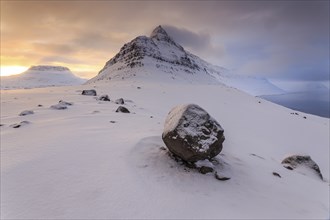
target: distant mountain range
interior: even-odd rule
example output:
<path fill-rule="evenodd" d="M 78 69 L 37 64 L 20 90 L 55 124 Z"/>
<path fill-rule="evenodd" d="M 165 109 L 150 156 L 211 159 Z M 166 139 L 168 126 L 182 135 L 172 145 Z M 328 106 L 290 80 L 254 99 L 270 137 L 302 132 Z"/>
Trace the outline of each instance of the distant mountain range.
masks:
<path fill-rule="evenodd" d="M 78 85 L 83 83 L 87 81 L 74 75 L 67 67 L 57 66 L 52 66 L 40 65 L 38 66 L 32 66 L 26 71 L 18 75 L 9 76 L 5 76 L 1 77 L 1 89 L 10 89 L 29 88 L 42 87 L 57 86 Z"/>

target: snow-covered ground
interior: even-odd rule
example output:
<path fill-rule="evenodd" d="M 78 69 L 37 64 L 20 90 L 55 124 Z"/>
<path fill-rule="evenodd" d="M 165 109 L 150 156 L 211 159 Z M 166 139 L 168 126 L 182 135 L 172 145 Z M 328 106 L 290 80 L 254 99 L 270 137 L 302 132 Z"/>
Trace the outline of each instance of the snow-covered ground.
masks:
<path fill-rule="evenodd" d="M 60 86 L 75 85 L 79 85 L 85 82 L 86 80 L 78 77 L 73 74 L 67 67 L 57 66 L 52 66 L 41 65 L 37 66 L 32 66 L 26 71 L 22 73 L 17 75 L 7 76 L 2 76 L 0 79 L 0 89 L 13 89 L 34 88 L 39 87 Z"/>
<path fill-rule="evenodd" d="M 292 110 L 282 107 L 222 85 L 194 84 L 184 83 L 178 80 L 170 82 L 138 80 L 134 78 L 79 86 L 42 88 L 23 90 L 1 90 L 1 219 L 116 219 L 120 218 L 139 219 L 176 219 L 180 218 L 209 219 L 292 219 L 329 219 L 329 119 L 301 113 L 292 114 Z M 176 162 L 169 156 L 161 137 L 165 119 L 170 109 L 177 104 L 194 103 L 199 105 L 210 113 L 224 128 L 225 140 L 222 151 L 216 158 L 219 163 L 215 168 L 218 172 L 230 177 L 229 181 L 219 181 L 209 174 L 203 175 Z M 308 154 L 318 164 L 324 177 L 324 181 L 309 172 L 286 170 L 281 164 L 282 159 L 291 154 Z M 99 95 L 108 94 L 112 102 L 98 101 L 95 97 L 79 95 L 83 89 L 95 89 Z M 113 101 L 121 97 L 127 101 L 124 105 L 130 110 L 131 114 L 115 113 L 118 106 Z M 60 100 L 74 103 L 65 110 L 55 110 L 48 107 L 55 104 Z M 34 114 L 19 116 L 23 110 L 33 110 Z M 10 126 L 22 121 L 30 121 L 17 128 Z M 280 174 L 281 178 L 274 176 L 273 172 Z"/>

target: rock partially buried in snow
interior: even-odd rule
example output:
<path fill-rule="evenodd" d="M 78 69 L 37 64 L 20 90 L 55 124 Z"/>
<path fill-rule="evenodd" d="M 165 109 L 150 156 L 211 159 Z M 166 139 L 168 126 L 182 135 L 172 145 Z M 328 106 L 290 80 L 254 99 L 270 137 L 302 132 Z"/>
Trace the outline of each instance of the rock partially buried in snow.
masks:
<path fill-rule="evenodd" d="M 62 103 L 58 103 L 58 104 L 50 106 L 51 109 L 60 110 L 62 110 L 67 109 L 67 105 Z"/>
<path fill-rule="evenodd" d="M 59 104 L 62 104 L 67 106 L 71 106 L 74 104 L 71 102 L 67 102 L 63 100 L 61 100 L 60 99 Z"/>
<path fill-rule="evenodd" d="M 110 101 L 110 99 L 108 95 L 101 95 L 98 100 L 103 101 Z"/>
<path fill-rule="evenodd" d="M 26 111 L 22 111 L 19 115 L 19 116 L 23 116 L 27 115 L 34 114 L 34 111 L 30 110 L 24 110 Z"/>
<path fill-rule="evenodd" d="M 120 98 L 116 100 L 115 103 L 118 104 L 124 104 L 124 99 L 122 98 Z"/>
<path fill-rule="evenodd" d="M 92 96 L 96 96 L 97 95 L 96 90 L 92 89 L 90 90 L 84 90 L 82 91 L 82 95 Z"/>
<path fill-rule="evenodd" d="M 18 128 L 25 125 L 30 124 L 30 122 L 28 121 L 23 121 L 21 122 L 16 124 L 10 125 L 12 128 Z"/>
<path fill-rule="evenodd" d="M 162 136 L 164 142 L 169 150 L 175 155 L 189 162 L 195 162 L 200 160 L 211 159 L 220 153 L 222 149 L 222 144 L 225 139 L 223 133 L 225 132 L 218 122 L 214 119 L 203 109 L 199 106 L 194 104 L 188 104 L 186 105 L 180 105 L 173 108 L 169 113 L 166 119 L 164 129 Z"/>
<path fill-rule="evenodd" d="M 298 168 L 302 168 L 304 167 L 311 170 L 315 173 L 323 180 L 323 177 L 320 170 L 319 166 L 312 160 L 310 156 L 306 155 L 293 155 L 288 157 L 287 157 L 281 162 L 284 166 L 286 168 L 290 170 L 293 170 Z"/>
<path fill-rule="evenodd" d="M 119 106 L 116 111 L 116 112 L 129 113 L 131 112 L 126 108 L 122 106 Z"/>

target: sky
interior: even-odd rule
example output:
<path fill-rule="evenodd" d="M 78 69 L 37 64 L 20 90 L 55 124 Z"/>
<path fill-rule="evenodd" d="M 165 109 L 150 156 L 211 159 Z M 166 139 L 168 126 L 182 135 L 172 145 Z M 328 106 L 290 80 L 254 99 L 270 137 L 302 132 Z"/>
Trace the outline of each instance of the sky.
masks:
<path fill-rule="evenodd" d="M 243 75 L 259 76 L 277 80 L 319 82 L 329 82 L 329 1 L 284 1 L 278 0 L 272 1 L 153 1 L 19 1 L 1 1 L 1 76 L 13 70 L 25 69 L 32 65 L 60 65 L 68 67 L 76 74 L 82 77 L 89 78 L 95 76 L 108 60 L 114 56 L 124 44 L 141 35 L 149 36 L 152 30 L 158 25 L 162 25 L 172 38 L 192 53 L 213 64 L 219 65 Z"/>

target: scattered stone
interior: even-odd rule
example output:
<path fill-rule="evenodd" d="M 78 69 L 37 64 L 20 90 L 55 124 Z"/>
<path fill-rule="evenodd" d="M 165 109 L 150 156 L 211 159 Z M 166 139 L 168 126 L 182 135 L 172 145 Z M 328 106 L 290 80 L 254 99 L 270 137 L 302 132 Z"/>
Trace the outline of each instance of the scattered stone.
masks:
<path fill-rule="evenodd" d="M 141 89 L 142 88 L 138 86 L 137 89 Z"/>
<path fill-rule="evenodd" d="M 150 118 L 153 118 L 153 116 L 150 116 Z"/>
<path fill-rule="evenodd" d="M 116 123 L 116 121 L 110 121 L 110 123 Z"/>
<path fill-rule="evenodd" d="M 0 124 L 0 128 L 2 126 L 4 126 L 4 124 Z"/>
<path fill-rule="evenodd" d="M 213 168 L 211 167 L 203 166 L 199 168 L 199 172 L 203 174 L 212 173 L 213 172 Z"/>
<path fill-rule="evenodd" d="M 11 125 L 12 128 L 18 128 L 25 125 L 30 124 L 30 122 L 28 121 L 22 121 L 22 122 L 15 124 Z"/>
<path fill-rule="evenodd" d="M 286 169 L 293 170 L 293 168 L 291 166 L 287 165 L 284 166 Z"/>
<path fill-rule="evenodd" d="M 307 119 L 307 117 L 305 116 L 302 118 Z"/>
<path fill-rule="evenodd" d="M 34 114 L 34 111 L 30 110 L 24 110 L 26 111 L 22 111 L 19 115 L 19 116 L 23 116 L 27 115 Z"/>
<path fill-rule="evenodd" d="M 262 101 L 258 101 L 259 105 L 261 102 Z"/>
<path fill-rule="evenodd" d="M 195 162 L 200 160 L 211 159 L 220 153 L 222 149 L 222 144 L 225 139 L 224 134 L 223 136 L 224 131 L 218 122 L 214 119 L 203 109 L 199 106 L 194 104 L 190 104 L 186 105 L 180 105 L 173 108 L 169 113 L 166 119 L 162 138 L 168 149 L 174 154 L 188 162 Z"/>
<path fill-rule="evenodd" d="M 120 98 L 116 100 L 115 103 L 118 104 L 124 104 L 124 99 L 122 98 Z"/>
<path fill-rule="evenodd" d="M 264 158 L 260 156 L 253 153 L 249 155 L 254 156 L 259 158 L 262 159 L 264 159 Z"/>
<path fill-rule="evenodd" d="M 131 112 L 126 108 L 122 106 L 119 106 L 116 111 L 116 112 L 129 113 Z"/>
<path fill-rule="evenodd" d="M 161 148 L 160 146 L 160 150 L 166 151 L 166 148 L 162 146 Z"/>
<path fill-rule="evenodd" d="M 300 167 L 304 167 L 308 168 L 312 170 L 323 180 L 323 177 L 320 170 L 319 166 L 312 160 L 310 156 L 306 155 L 293 155 L 286 158 L 281 162 L 284 166 L 284 167 L 288 169 L 292 168 L 292 170 Z M 288 168 L 289 167 L 291 168 Z"/>
<path fill-rule="evenodd" d="M 40 104 L 39 103 L 37 107 L 42 107 L 44 106 Z"/>
<path fill-rule="evenodd" d="M 97 95 L 96 90 L 92 89 L 90 90 L 84 90 L 82 91 L 82 95 L 92 96 L 96 96 Z"/>
<path fill-rule="evenodd" d="M 101 95 L 98 99 L 98 100 L 103 101 L 110 101 L 110 99 L 108 95 Z"/>
<path fill-rule="evenodd" d="M 216 172 L 215 173 L 214 175 L 216 179 L 221 181 L 225 181 L 230 179 L 230 177 L 226 177 L 221 175 Z"/>
<path fill-rule="evenodd" d="M 275 176 L 279 177 L 280 178 L 281 178 L 280 174 L 279 174 L 276 172 L 271 173 Z"/>
<path fill-rule="evenodd" d="M 299 114 L 295 112 L 294 114 L 296 115 L 300 115 Z"/>
<path fill-rule="evenodd" d="M 58 103 L 58 104 L 50 106 L 51 109 L 62 110 L 69 108 L 66 106 L 68 105 L 66 105 L 62 103 Z"/>
<path fill-rule="evenodd" d="M 72 106 L 73 104 L 73 102 L 68 102 L 61 100 L 60 99 L 59 104 L 62 104 L 68 106 Z"/>

